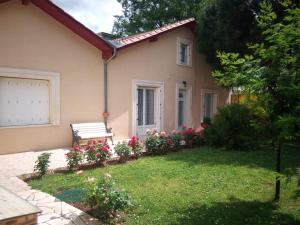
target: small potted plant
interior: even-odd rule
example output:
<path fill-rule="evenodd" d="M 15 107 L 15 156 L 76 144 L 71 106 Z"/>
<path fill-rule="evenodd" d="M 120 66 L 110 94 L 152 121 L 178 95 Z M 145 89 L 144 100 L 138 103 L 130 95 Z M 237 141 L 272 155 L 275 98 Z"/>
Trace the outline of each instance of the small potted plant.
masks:
<path fill-rule="evenodd" d="M 132 151 L 132 147 L 127 144 L 129 143 L 123 142 L 122 143 L 118 143 L 115 147 L 114 149 L 116 153 L 119 157 L 119 162 L 122 163 L 126 162 L 128 159 Z"/>

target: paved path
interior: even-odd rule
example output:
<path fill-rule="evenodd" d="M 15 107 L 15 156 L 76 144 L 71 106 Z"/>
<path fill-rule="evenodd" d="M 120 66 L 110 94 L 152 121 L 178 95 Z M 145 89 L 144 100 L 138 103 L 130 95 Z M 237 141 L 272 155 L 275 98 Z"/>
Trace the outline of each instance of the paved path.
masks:
<path fill-rule="evenodd" d="M 16 176 L 33 173 L 34 164 L 38 156 L 44 152 L 27 152 L 25 153 L 12 154 L 4 155 L 0 155 L 0 185 L 1 185 L 38 207 L 42 210 L 38 217 L 38 225 L 98 225 L 102 224 L 97 220 L 78 209 L 64 202 L 63 202 L 48 194 L 38 190 L 34 190 L 23 181 Z M 46 151 L 52 153 L 51 160 L 50 169 L 60 168 L 66 166 L 65 156 L 64 156 L 68 149 L 55 149 L 55 150 Z"/>

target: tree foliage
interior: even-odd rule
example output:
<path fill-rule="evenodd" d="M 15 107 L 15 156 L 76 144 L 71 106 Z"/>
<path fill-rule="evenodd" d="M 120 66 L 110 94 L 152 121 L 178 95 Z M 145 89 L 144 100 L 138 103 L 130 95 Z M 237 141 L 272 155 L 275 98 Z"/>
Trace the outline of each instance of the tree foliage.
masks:
<path fill-rule="evenodd" d="M 294 137 L 300 129 L 300 72 L 299 68 L 300 62 L 300 9 L 287 0 L 282 4 L 285 9 L 285 15 L 279 22 L 277 14 L 274 11 L 271 4 L 264 2 L 261 5 L 261 14 L 258 19 L 258 26 L 262 31 L 262 41 L 258 43 L 249 45 L 248 48 L 251 54 L 242 56 L 237 53 L 231 53 L 219 52 L 218 57 L 222 65 L 222 69 L 214 71 L 213 76 L 220 85 L 228 87 L 239 87 L 244 93 L 257 96 L 257 103 L 261 105 L 266 111 L 274 123 L 272 124 L 274 133 L 277 136 L 285 139 Z"/>
<path fill-rule="evenodd" d="M 154 29 L 162 26 L 166 24 L 175 22 L 182 19 L 191 17 L 195 16 L 201 2 L 206 0 L 187 0 L 183 1 L 179 0 L 155 0 L 151 1 L 147 0 L 117 0 L 122 5 L 123 9 L 123 16 L 115 16 L 115 21 L 113 29 L 113 33 L 119 36 L 124 36 L 131 35 L 142 32 Z"/>
<path fill-rule="evenodd" d="M 221 61 L 222 69 L 214 71 L 213 75 L 219 84 L 229 87 L 235 87 L 249 95 L 256 96 L 256 104 L 263 108 L 269 117 L 268 129 L 273 139 L 273 146 L 276 151 L 277 158 L 276 163 L 276 172 L 281 173 L 281 155 L 282 143 L 287 140 L 292 140 L 300 137 L 300 33 L 300 8 L 289 0 L 285 0 L 281 3 L 284 8 L 284 14 L 280 19 L 270 3 L 264 2 L 261 5 L 261 12 L 258 21 L 258 26 L 262 31 L 261 42 L 249 45 L 250 55 L 242 56 L 236 53 L 229 53 L 219 52 L 218 55 Z M 279 200 L 280 196 L 280 175 L 276 176 L 276 185 L 275 200 Z"/>

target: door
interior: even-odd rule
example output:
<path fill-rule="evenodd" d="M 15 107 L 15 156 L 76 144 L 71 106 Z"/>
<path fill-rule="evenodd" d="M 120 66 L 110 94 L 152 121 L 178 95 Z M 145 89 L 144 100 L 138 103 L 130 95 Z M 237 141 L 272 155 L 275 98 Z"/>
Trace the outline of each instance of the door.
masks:
<path fill-rule="evenodd" d="M 177 120 L 177 125 L 178 129 L 183 129 L 183 125 L 184 127 L 186 124 L 186 90 L 184 89 L 179 89 L 178 94 L 178 100 L 177 109 L 178 115 Z"/>
<path fill-rule="evenodd" d="M 147 129 L 152 129 L 156 128 L 159 129 L 160 125 L 160 123 L 159 125 L 160 119 L 157 112 L 160 110 L 158 106 L 159 106 L 158 102 L 157 93 L 158 92 L 157 88 L 145 87 L 138 87 L 137 90 L 137 119 L 136 117 L 137 122 L 137 126 L 136 131 L 138 136 L 141 137 L 145 136 L 146 134 Z"/>

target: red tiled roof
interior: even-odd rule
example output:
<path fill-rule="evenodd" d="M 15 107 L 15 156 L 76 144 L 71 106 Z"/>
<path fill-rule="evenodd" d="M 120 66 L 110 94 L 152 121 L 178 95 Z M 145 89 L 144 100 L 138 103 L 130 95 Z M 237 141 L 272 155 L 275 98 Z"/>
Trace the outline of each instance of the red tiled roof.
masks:
<path fill-rule="evenodd" d="M 146 32 L 130 36 L 121 38 L 115 39 L 112 41 L 117 43 L 121 46 L 118 48 L 121 48 L 129 46 L 140 42 L 148 39 L 155 38 L 160 35 L 164 33 L 178 28 L 184 26 L 191 26 L 191 28 L 193 27 L 195 23 L 195 19 L 194 18 L 190 18 L 188 19 L 182 20 L 175 23 L 166 25 L 162 27 Z"/>

